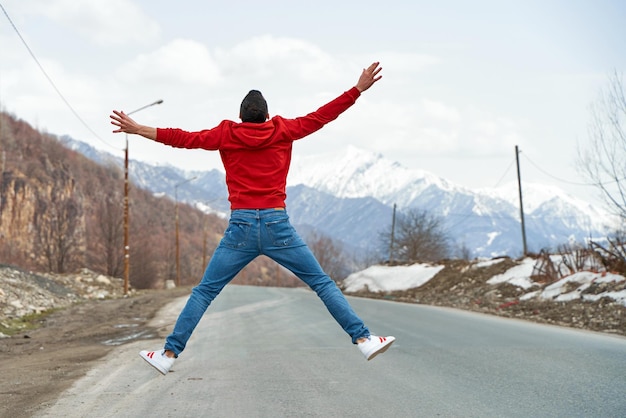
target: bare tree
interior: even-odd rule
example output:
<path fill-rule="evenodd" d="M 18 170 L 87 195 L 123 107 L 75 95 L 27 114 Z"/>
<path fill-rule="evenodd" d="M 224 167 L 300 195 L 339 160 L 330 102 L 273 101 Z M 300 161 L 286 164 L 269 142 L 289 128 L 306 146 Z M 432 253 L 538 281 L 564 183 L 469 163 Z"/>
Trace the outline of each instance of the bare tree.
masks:
<path fill-rule="evenodd" d="M 597 186 L 610 209 L 623 219 L 626 219 L 626 100 L 623 83 L 620 76 L 615 71 L 609 78 L 608 86 L 602 91 L 598 101 L 592 104 L 589 132 L 589 143 L 586 149 L 579 148 L 579 166 L 582 173 Z"/>
<path fill-rule="evenodd" d="M 599 259 L 601 263 L 607 271 L 614 271 L 622 274 L 626 274 L 626 234 L 623 230 L 614 233 L 612 236 L 607 237 L 606 243 L 590 242 L 590 246 L 592 250 Z"/>
<path fill-rule="evenodd" d="M 129 253 L 130 257 L 130 284 L 132 288 L 139 289 L 159 288 L 164 279 L 161 275 L 165 262 L 162 252 L 163 244 L 161 239 L 154 234 L 152 224 L 154 221 L 145 217 L 140 216 L 138 212 L 139 207 L 131 206 L 131 214 L 130 218 L 134 220 L 130 225 L 130 249 Z"/>
<path fill-rule="evenodd" d="M 78 200 L 72 196 L 66 196 L 60 193 L 53 192 L 50 201 L 40 200 L 38 206 L 39 221 L 36 226 L 35 237 L 35 247 L 42 257 L 48 271 L 59 273 L 64 273 L 79 262 L 81 254 L 81 223 L 82 211 Z"/>
<path fill-rule="evenodd" d="M 326 273 L 335 280 L 342 280 L 347 276 L 348 270 L 348 262 L 340 246 L 327 236 L 317 233 L 312 233 L 307 238 L 307 244 Z"/>
<path fill-rule="evenodd" d="M 97 248 L 99 249 L 96 255 L 99 259 L 97 264 L 104 265 L 107 276 L 116 277 L 121 277 L 123 268 L 123 209 L 119 202 L 120 199 L 116 199 L 109 196 L 104 196 L 97 206 L 96 233 Z"/>
<path fill-rule="evenodd" d="M 449 256 L 449 240 L 443 226 L 440 218 L 426 211 L 417 209 L 411 209 L 406 212 L 398 215 L 395 227 L 393 243 L 391 243 L 391 251 L 393 255 L 393 260 L 404 262 L 412 262 L 416 261 L 429 262 L 439 261 Z M 382 242 L 386 248 L 390 248 L 391 236 L 391 230 L 382 234 Z"/>

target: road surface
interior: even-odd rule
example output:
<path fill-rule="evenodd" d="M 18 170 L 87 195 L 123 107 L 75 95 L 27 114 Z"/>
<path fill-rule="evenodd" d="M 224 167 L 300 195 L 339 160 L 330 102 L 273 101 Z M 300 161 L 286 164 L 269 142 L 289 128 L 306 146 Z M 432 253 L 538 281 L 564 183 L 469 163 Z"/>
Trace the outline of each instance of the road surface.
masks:
<path fill-rule="evenodd" d="M 384 354 L 367 363 L 312 292 L 304 289 L 288 289 L 236 286 L 228 286 L 208 310 L 183 353 L 167 376 L 163 376 L 144 362 L 137 354 L 140 349 L 156 349 L 162 346 L 162 340 L 133 342 L 120 347 L 104 359 L 48 409 L 39 413 L 39 417 L 439 417 L 626 417 L 626 338 L 543 325 L 442 308 L 349 297 L 351 304 L 374 333 L 395 335 L 398 341 Z M 154 321 L 170 328 L 185 300 L 181 299 L 166 307 Z"/>

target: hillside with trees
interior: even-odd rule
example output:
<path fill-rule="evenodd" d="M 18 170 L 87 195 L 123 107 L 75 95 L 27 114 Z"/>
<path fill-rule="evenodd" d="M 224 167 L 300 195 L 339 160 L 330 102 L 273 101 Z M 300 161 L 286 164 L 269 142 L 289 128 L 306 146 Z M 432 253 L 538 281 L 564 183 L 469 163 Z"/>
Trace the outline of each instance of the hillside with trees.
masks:
<path fill-rule="evenodd" d="M 99 165 L 61 144 L 56 136 L 40 132 L 15 116 L 0 112 L 0 152 L 2 176 L 0 187 L 0 263 L 16 266 L 23 269 L 51 273 L 70 273 L 84 268 L 113 277 L 122 277 L 124 268 L 123 229 L 124 172 L 118 167 Z M 130 184 L 129 218 L 130 288 L 162 288 L 167 280 L 174 280 L 176 276 L 175 213 L 177 204 L 168 197 L 159 197 Z M 206 263 L 222 236 L 227 221 L 217 216 L 205 213 L 188 205 L 179 203 L 179 248 L 180 284 L 191 285 L 200 281 Z M 293 286 L 301 283 L 269 259 L 260 257 L 243 270 L 234 281 L 244 284 Z"/>

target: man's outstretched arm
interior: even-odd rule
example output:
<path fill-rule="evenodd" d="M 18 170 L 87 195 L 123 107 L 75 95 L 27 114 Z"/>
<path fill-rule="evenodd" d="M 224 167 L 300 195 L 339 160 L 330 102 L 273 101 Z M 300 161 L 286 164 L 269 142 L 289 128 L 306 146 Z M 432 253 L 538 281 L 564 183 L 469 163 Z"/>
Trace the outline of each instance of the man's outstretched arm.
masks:
<path fill-rule="evenodd" d="M 114 130 L 113 133 L 118 133 L 122 132 L 130 134 L 136 134 L 155 141 L 157 137 L 157 129 L 152 127 L 138 124 L 131 118 L 122 111 L 113 110 L 113 115 L 110 115 L 111 123 L 119 128 Z"/>
<path fill-rule="evenodd" d="M 356 84 L 350 89 L 330 102 L 321 107 L 314 112 L 310 113 L 305 116 L 292 119 L 284 119 L 285 126 L 292 140 L 296 140 L 304 137 L 318 130 L 328 123 L 336 119 L 342 113 L 352 106 L 360 95 L 383 77 L 379 74 L 382 69 L 379 65 L 379 62 L 375 62 L 363 70 Z"/>

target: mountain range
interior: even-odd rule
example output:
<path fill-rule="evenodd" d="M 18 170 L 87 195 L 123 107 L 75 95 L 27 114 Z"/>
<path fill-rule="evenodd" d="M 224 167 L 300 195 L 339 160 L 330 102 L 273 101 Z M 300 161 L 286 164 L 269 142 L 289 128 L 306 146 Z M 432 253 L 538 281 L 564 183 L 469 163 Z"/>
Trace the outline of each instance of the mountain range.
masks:
<path fill-rule="evenodd" d="M 287 187 L 287 205 L 292 222 L 303 235 L 315 231 L 340 242 L 347 252 L 380 259 L 387 258 L 380 236 L 382 232 L 390 232 L 395 204 L 399 213 L 412 209 L 420 209 L 440 218 L 454 248 L 469 252 L 470 257 L 522 256 L 523 245 L 517 182 L 491 189 L 471 189 L 457 185 L 426 171 L 407 168 L 378 154 L 353 147 L 349 147 L 339 152 L 316 155 L 293 159 Z M 598 239 L 604 237 L 614 224 L 610 215 L 601 209 L 565 193 L 556 187 L 530 183 L 522 183 L 527 248 L 528 252 L 538 252 L 543 249 L 554 249 L 559 245 L 585 242 L 589 238 Z M 207 212 L 217 212 L 226 215 L 228 208 L 227 193 L 224 181 L 224 172 L 215 169 L 206 171 L 187 171 L 168 165 L 160 166 L 131 159 L 129 173 L 132 183 L 159 195 L 164 195 L 195 206 Z M 62 143 L 101 164 L 123 165 L 123 160 L 70 137 L 60 137 Z"/>

